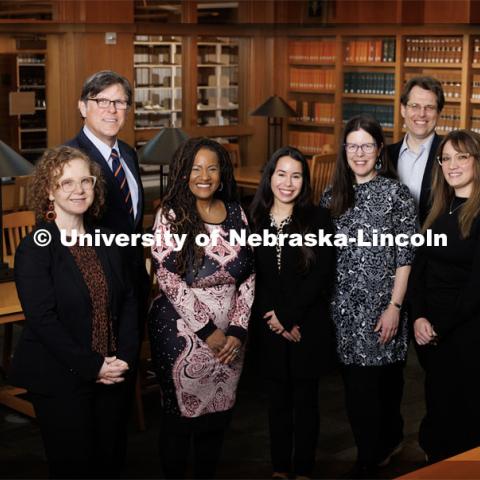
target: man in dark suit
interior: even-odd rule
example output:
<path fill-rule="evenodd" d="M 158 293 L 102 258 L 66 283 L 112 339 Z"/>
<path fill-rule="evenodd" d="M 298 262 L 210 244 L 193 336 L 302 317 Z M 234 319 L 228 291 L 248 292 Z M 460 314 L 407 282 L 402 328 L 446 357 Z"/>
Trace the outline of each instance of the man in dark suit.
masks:
<path fill-rule="evenodd" d="M 65 144 L 79 149 L 100 165 L 106 184 L 106 195 L 105 210 L 101 220 L 101 226 L 107 227 L 115 233 L 133 234 L 142 232 L 142 225 L 144 205 L 144 196 L 137 156 L 133 148 L 116 137 L 124 125 L 129 108 L 132 102 L 132 89 L 127 79 L 112 71 L 100 71 L 88 78 L 83 86 L 78 106 L 84 121 L 84 126 L 77 136 Z M 132 280 L 137 289 L 136 295 L 139 306 L 139 323 L 143 327 L 146 311 L 146 300 L 148 296 L 149 281 L 143 257 L 143 247 L 140 245 L 123 249 Z"/>
<path fill-rule="evenodd" d="M 431 77 L 422 76 L 410 79 L 406 84 L 401 96 L 401 113 L 405 122 L 407 133 L 402 140 L 388 147 L 389 156 L 398 174 L 400 181 L 406 185 L 417 202 L 420 226 L 424 222 L 430 209 L 431 171 L 441 139 L 434 131 L 445 102 L 443 90 L 439 81 Z"/>

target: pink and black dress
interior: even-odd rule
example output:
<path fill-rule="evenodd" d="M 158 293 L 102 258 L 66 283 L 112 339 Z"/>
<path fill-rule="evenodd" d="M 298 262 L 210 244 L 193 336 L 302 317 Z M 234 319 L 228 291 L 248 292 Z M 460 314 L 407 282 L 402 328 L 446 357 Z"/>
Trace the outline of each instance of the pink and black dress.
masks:
<path fill-rule="evenodd" d="M 254 294 L 254 271 L 253 254 L 250 247 L 229 244 L 230 230 L 240 231 L 248 228 L 246 217 L 238 203 L 226 203 L 227 215 L 222 224 L 204 224 L 208 234 L 218 229 L 219 235 L 216 245 L 206 245 L 203 263 L 196 273 L 189 271 L 182 277 L 177 272 L 176 257 L 178 252 L 164 242 L 152 248 L 153 259 L 159 283 L 160 294 L 154 301 L 149 317 L 149 329 L 153 363 L 161 387 L 163 411 L 167 414 L 187 418 L 196 418 L 207 414 L 228 411 L 233 407 L 244 358 L 244 346 Z M 220 364 L 204 340 L 219 327 L 227 335 L 237 336 L 242 342 L 242 349 L 231 365 Z M 154 231 L 158 238 L 165 238 L 165 233 L 170 233 L 170 226 L 164 215 L 159 211 L 155 222 Z"/>

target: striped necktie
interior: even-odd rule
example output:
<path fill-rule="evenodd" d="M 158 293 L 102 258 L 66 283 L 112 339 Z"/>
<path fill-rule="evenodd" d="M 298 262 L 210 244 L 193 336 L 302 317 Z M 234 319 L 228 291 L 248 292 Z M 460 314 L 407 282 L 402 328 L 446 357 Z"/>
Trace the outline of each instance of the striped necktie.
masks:
<path fill-rule="evenodd" d="M 133 207 L 130 190 L 128 184 L 125 172 L 120 160 L 118 153 L 116 149 L 112 149 L 110 158 L 112 162 L 112 170 L 116 180 L 117 180 L 122 196 L 125 202 L 126 207 L 133 220 Z"/>

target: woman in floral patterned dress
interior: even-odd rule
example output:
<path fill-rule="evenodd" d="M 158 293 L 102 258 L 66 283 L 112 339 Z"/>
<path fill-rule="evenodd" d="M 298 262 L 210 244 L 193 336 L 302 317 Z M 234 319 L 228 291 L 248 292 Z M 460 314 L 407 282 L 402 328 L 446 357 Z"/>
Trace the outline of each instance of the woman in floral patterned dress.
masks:
<path fill-rule="evenodd" d="M 399 410 L 403 389 L 403 370 L 408 344 L 407 323 L 401 311 L 414 252 L 409 243 L 404 246 L 364 246 L 350 242 L 347 246 L 337 248 L 336 284 L 332 305 L 332 313 L 336 329 L 337 351 L 341 364 L 345 386 L 347 411 L 358 450 L 357 463 L 351 476 L 370 476 L 378 465 L 385 465 L 393 454 L 399 451 L 403 437 L 403 421 Z M 384 135 L 378 122 L 372 116 L 362 115 L 351 119 L 346 125 L 332 185 L 324 194 L 321 204 L 330 208 L 337 233 L 356 238 L 362 230 L 365 241 L 371 241 L 373 234 L 406 234 L 409 238 L 415 231 L 416 217 L 414 200 L 406 187 L 396 180 L 386 156 Z"/>
<path fill-rule="evenodd" d="M 253 255 L 249 247 L 229 244 L 230 230 L 248 229 L 245 215 L 236 200 L 236 188 L 228 153 L 216 142 L 205 138 L 189 140 L 178 150 L 170 167 L 168 187 L 154 226 L 157 242 L 152 252 L 161 294 L 155 301 L 150 314 L 149 326 L 152 355 L 162 394 L 162 427 L 160 435 L 160 453 L 166 479 L 185 477 L 190 444 L 193 439 L 194 455 L 194 477 L 199 478 L 213 478 L 220 454 L 225 430 L 228 425 L 243 364 L 244 346 L 254 293 Z M 200 234 L 209 235 L 212 240 L 206 247 L 199 246 Z M 168 238 L 169 234 L 186 235 L 185 243 Z"/>

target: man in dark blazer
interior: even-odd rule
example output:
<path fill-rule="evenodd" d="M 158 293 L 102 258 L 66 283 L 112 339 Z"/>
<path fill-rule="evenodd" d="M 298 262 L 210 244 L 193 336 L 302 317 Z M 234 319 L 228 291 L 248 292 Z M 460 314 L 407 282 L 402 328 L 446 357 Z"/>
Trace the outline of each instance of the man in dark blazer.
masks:
<path fill-rule="evenodd" d="M 410 79 L 406 84 L 401 96 L 401 113 L 405 122 L 407 133 L 402 140 L 388 147 L 388 154 L 398 174 L 400 181 L 407 186 L 415 199 L 418 207 L 420 226 L 426 220 L 430 207 L 431 175 L 432 168 L 441 139 L 434 131 L 445 102 L 443 90 L 439 81 L 431 77 L 422 76 Z"/>
<path fill-rule="evenodd" d="M 106 184 L 106 196 L 105 209 L 100 224 L 116 233 L 134 234 L 142 232 L 142 225 L 144 206 L 144 195 L 137 156 L 134 149 L 116 137 L 124 126 L 128 110 L 132 102 L 132 89 L 127 79 L 112 71 L 99 71 L 84 82 L 78 105 L 79 109 L 85 124 L 76 137 L 65 143 L 82 151 L 100 165 Z M 145 319 L 149 285 L 149 278 L 145 268 L 142 245 L 124 248 L 123 252 L 130 270 L 132 282 L 136 289 L 139 311 L 139 322 L 142 327 Z"/>

